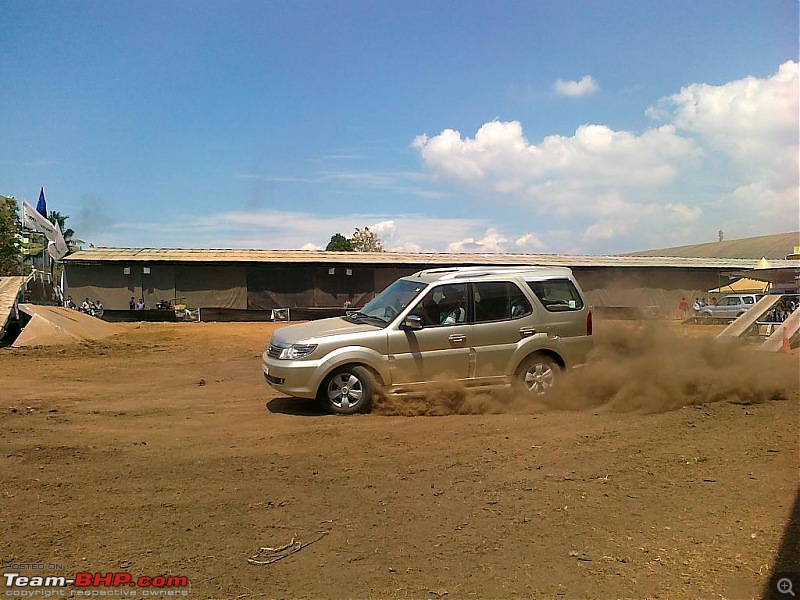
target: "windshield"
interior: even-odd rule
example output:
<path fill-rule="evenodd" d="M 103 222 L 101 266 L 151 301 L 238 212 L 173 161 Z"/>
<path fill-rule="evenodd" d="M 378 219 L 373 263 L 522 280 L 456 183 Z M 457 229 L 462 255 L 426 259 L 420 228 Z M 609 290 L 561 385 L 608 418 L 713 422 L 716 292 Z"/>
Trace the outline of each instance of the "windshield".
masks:
<path fill-rule="evenodd" d="M 393 320 L 399 313 L 413 301 L 426 286 L 426 283 L 400 279 L 393 283 L 369 302 L 357 312 L 347 316 L 351 320 L 365 319 L 372 319 L 387 324 Z"/>

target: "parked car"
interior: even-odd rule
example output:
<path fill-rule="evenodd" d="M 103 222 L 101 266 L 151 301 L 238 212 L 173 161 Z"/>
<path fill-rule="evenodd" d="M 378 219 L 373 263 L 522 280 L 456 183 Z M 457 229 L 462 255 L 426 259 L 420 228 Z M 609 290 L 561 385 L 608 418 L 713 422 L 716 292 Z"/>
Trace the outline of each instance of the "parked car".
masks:
<path fill-rule="evenodd" d="M 763 297 L 763 294 L 732 294 L 724 296 L 718 300 L 716 304 L 702 307 L 697 316 L 701 319 L 726 318 L 736 318 L 742 315 L 754 305 L 759 299 Z"/>
<path fill-rule="evenodd" d="M 276 329 L 263 355 L 263 374 L 269 384 L 284 394 L 305 398 L 317 398 L 325 409 L 332 413 L 349 414 L 368 410 L 379 387 L 386 394 L 422 394 L 430 382 L 445 379 L 456 380 L 468 388 L 489 388 L 516 384 L 529 394 L 546 394 L 556 382 L 562 370 L 583 364 L 592 345 L 592 312 L 569 268 L 531 267 L 462 267 L 424 270 L 396 281 L 363 307 L 346 315 Z"/>

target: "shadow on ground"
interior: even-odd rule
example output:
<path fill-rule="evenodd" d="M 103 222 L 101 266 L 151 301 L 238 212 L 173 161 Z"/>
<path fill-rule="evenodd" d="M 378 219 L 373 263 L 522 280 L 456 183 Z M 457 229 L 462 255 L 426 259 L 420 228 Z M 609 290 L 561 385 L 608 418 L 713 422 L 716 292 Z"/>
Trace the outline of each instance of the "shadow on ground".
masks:
<path fill-rule="evenodd" d="M 800 489 L 798 489 L 792 511 L 785 527 L 781 545 L 773 568 L 771 577 L 763 591 L 762 599 L 767 600 L 774 598 L 787 598 L 796 594 L 791 592 L 791 587 L 782 593 L 777 586 L 778 582 L 788 577 L 796 590 L 800 583 Z"/>
<path fill-rule="evenodd" d="M 288 397 L 280 397 L 272 400 L 267 403 L 266 407 L 270 412 L 298 416 L 323 416 L 328 414 L 320 408 L 319 402 L 313 399 L 308 399 Z"/>

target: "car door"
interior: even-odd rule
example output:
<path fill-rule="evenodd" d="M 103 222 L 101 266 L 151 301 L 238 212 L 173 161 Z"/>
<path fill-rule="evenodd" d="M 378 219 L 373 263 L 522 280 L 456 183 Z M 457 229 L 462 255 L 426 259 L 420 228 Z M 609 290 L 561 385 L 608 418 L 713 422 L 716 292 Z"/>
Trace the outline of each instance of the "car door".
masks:
<path fill-rule="evenodd" d="M 390 329 L 387 334 L 390 373 L 393 385 L 419 383 L 437 380 L 465 379 L 469 376 L 470 360 L 470 338 L 471 326 L 469 320 L 467 283 L 439 285 L 429 290 L 409 312 L 422 320 L 424 328 L 417 330 Z"/>
<path fill-rule="evenodd" d="M 475 354 L 475 373 L 476 383 L 498 377 L 509 375 L 510 364 L 518 344 L 522 338 L 536 333 L 530 326 L 528 317 L 532 311 L 531 303 L 515 283 L 506 281 L 473 282 L 473 328 L 471 341 Z"/>
<path fill-rule="evenodd" d="M 722 312 L 723 316 L 729 317 L 733 316 L 737 316 L 742 307 L 741 306 L 741 301 L 739 297 L 732 296 L 725 299 L 725 303 Z"/>

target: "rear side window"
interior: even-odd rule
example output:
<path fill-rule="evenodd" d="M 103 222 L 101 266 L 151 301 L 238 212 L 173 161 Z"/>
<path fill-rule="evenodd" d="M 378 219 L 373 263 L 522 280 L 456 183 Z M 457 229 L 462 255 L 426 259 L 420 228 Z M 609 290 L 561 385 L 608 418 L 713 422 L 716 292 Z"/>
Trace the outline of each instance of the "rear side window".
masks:
<path fill-rule="evenodd" d="M 527 284 L 545 308 L 547 310 L 552 312 L 565 311 L 575 311 L 583 309 L 584 305 L 583 301 L 575 285 L 568 279 L 552 279 L 541 281 L 528 281 Z"/>
<path fill-rule="evenodd" d="M 473 284 L 473 295 L 475 318 L 475 322 L 483 322 L 515 319 L 530 314 L 532 310 L 531 304 L 517 286 L 510 282 L 478 282 Z"/>
<path fill-rule="evenodd" d="M 754 299 L 751 297 L 744 297 L 744 303 L 747 304 L 754 304 Z"/>

